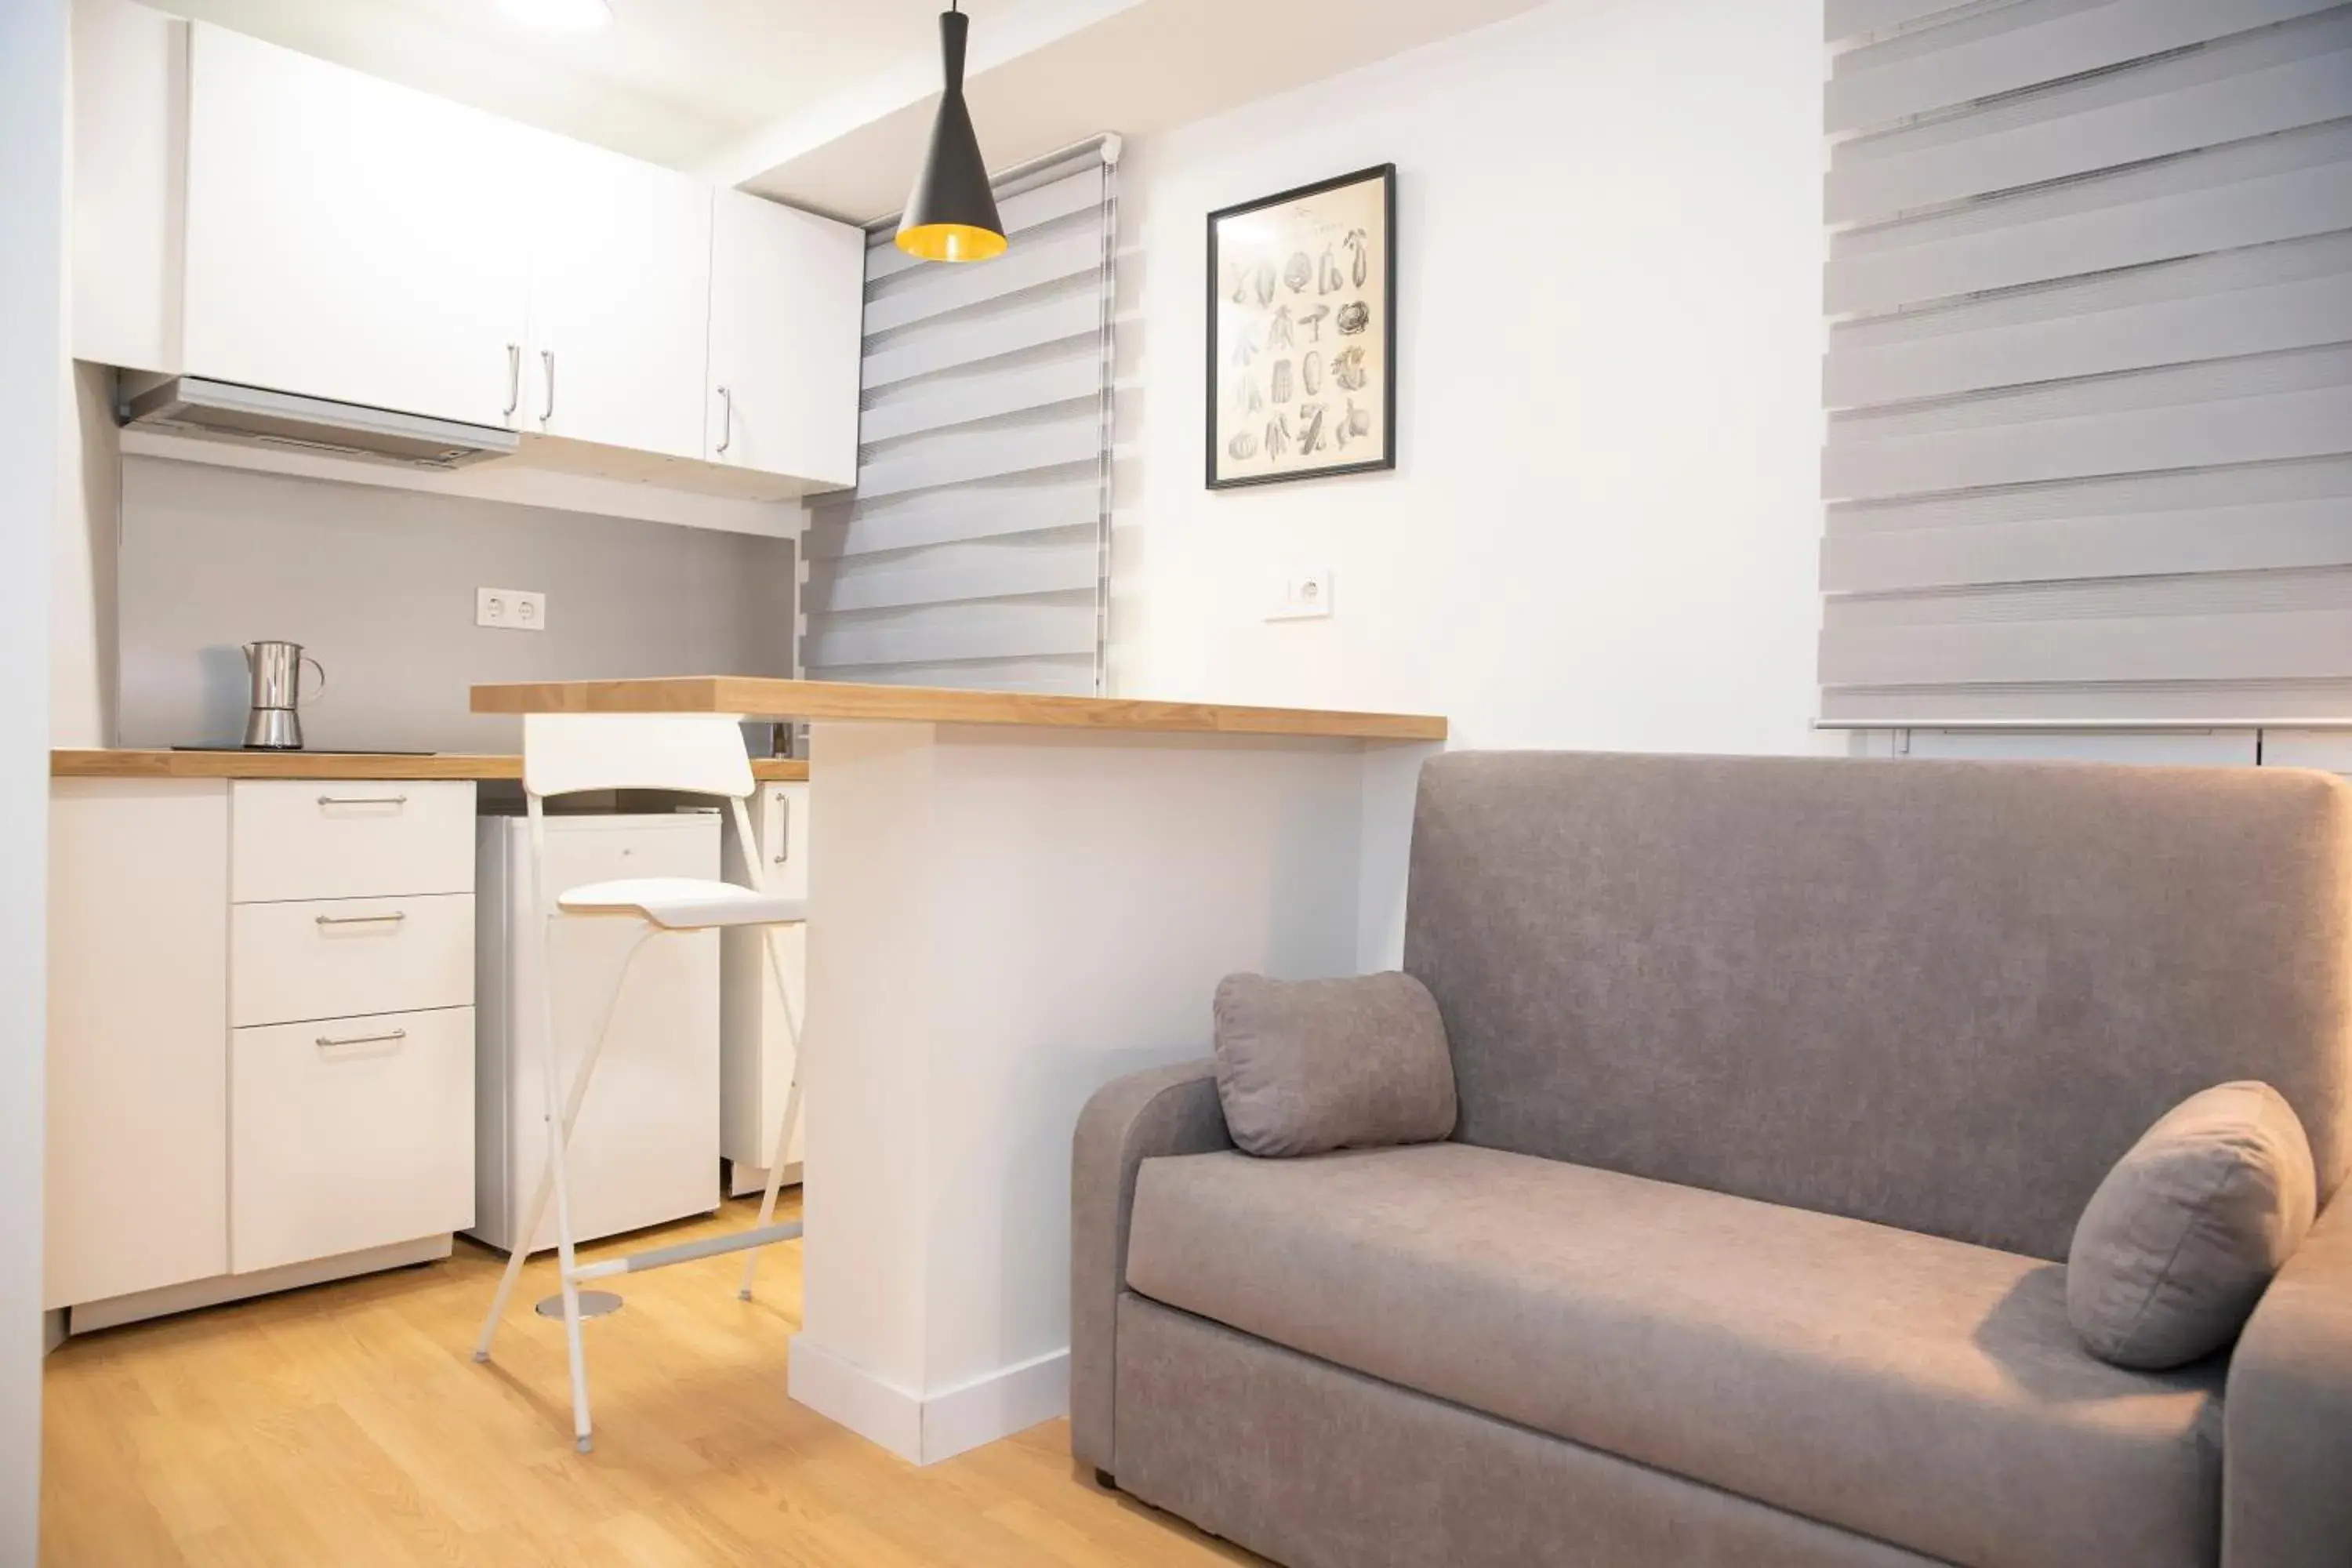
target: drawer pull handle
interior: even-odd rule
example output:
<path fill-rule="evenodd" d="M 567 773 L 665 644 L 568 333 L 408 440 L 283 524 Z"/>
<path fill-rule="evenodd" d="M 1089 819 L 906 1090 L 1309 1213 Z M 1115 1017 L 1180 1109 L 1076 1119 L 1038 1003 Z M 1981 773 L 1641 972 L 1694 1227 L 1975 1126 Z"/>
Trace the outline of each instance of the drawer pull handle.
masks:
<path fill-rule="evenodd" d="M 404 1029 L 395 1029 L 388 1032 L 341 1037 L 316 1037 L 316 1046 L 323 1048 L 376 1043 L 396 1042 L 404 1040 L 407 1032 Z"/>
<path fill-rule="evenodd" d="M 316 923 L 321 927 L 343 925 L 404 921 L 406 916 L 404 910 L 384 913 L 341 917 L 316 916 Z"/>
<path fill-rule="evenodd" d="M 404 806 L 408 798 L 404 794 L 386 796 L 340 796 L 322 795 L 317 797 L 317 804 L 322 807 L 336 805 L 387 805 L 396 807 Z"/>

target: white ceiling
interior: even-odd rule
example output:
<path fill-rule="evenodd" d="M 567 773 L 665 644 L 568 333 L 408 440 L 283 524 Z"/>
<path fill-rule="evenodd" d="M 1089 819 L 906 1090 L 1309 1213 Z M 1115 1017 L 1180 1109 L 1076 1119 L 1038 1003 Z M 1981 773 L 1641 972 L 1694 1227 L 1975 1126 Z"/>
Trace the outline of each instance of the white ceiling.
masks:
<path fill-rule="evenodd" d="M 666 164 L 690 168 L 835 216 L 863 220 L 894 209 L 903 198 L 938 87 L 937 16 L 945 0 L 611 0 L 614 22 L 589 34 L 530 30 L 508 21 L 495 0 L 148 0 L 165 10 L 218 24 L 567 135 Z M 1103 130 L 1143 135 L 1529 8 L 1539 0 L 1360 0 L 1282 5 L 1277 0 L 965 0 L 972 20 L 971 100 L 984 150 L 1002 167 Z"/>
<path fill-rule="evenodd" d="M 656 162 L 684 167 L 852 82 L 936 51 L 936 14 L 945 0 L 611 0 L 614 22 L 594 32 L 571 33 L 528 29 L 509 21 L 494 0 L 150 0 L 163 10 L 213 22 L 435 93 Z M 986 28 L 1034 0 L 969 0 L 976 28 Z"/>
<path fill-rule="evenodd" d="M 1097 18 L 997 61 L 980 63 L 983 37 L 976 19 L 969 102 L 991 168 L 1004 169 L 1103 131 L 1142 138 L 1533 9 L 1540 0 L 1103 0 Z M 872 106 L 861 122 L 795 146 L 787 139 L 753 140 L 708 165 L 713 175 L 783 201 L 858 222 L 899 210 L 928 136 L 938 77 L 933 64 L 918 92 Z"/>

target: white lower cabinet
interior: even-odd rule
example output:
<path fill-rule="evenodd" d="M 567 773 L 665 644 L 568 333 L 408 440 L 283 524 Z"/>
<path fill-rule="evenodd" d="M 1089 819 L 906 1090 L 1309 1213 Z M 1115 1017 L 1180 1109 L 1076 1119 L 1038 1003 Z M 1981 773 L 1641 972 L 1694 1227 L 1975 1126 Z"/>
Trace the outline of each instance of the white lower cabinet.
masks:
<path fill-rule="evenodd" d="M 50 806 L 44 1307 L 52 1309 L 161 1289 L 228 1271 L 226 999 L 228 792 L 226 782 L 68 779 L 53 783 Z"/>
<path fill-rule="evenodd" d="M 239 1027 L 339 1016 L 351 1016 L 470 1005 L 474 995 L 472 895 L 461 894 L 397 899 L 365 899 L 237 905 L 232 918 L 231 1021 Z"/>
<path fill-rule="evenodd" d="M 73 1332 L 446 1253 L 449 1237 L 472 1224 L 474 1184 L 473 784 L 442 781 L 357 785 L 282 781 L 65 779 L 52 788 L 46 1305 L 68 1308 Z"/>
<path fill-rule="evenodd" d="M 473 784 L 404 781 L 374 783 L 239 780 L 235 783 L 230 896 L 239 904 L 410 894 L 468 893 L 473 888 L 472 838 L 475 795 Z"/>
<path fill-rule="evenodd" d="M 465 1007 L 237 1029 L 230 1048 L 231 1271 L 243 1274 L 467 1228 L 473 1221 L 473 1008 Z"/>

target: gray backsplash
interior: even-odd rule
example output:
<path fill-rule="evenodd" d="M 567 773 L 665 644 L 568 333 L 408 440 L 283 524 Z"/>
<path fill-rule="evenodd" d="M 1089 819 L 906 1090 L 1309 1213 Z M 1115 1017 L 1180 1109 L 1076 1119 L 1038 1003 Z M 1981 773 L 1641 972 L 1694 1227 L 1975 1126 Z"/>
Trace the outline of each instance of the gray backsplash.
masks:
<path fill-rule="evenodd" d="M 235 742 L 241 735 L 248 691 L 240 645 L 261 637 L 298 640 L 326 667 L 324 693 L 303 700 L 302 721 L 310 748 L 513 752 L 520 744 L 520 721 L 467 712 L 473 682 L 719 673 L 791 674 L 795 546 L 784 540 L 139 457 L 124 458 L 119 563 L 119 745 Z M 547 630 L 532 633 L 483 629 L 473 625 L 477 588 L 541 590 L 548 595 Z"/>

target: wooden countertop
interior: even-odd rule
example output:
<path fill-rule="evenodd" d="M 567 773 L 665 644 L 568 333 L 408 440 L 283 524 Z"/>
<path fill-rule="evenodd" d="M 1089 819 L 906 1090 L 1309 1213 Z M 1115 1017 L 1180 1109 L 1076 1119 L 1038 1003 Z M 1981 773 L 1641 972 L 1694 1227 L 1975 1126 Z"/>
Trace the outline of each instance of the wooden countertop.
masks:
<path fill-rule="evenodd" d="M 159 779 L 253 778 L 343 780 L 520 780 L 522 760 L 517 755 L 448 754 L 402 756 L 318 752 L 186 752 L 130 749 L 62 750 L 52 750 L 50 773 L 53 777 Z M 801 782 L 809 777 L 807 762 L 785 759 L 754 759 L 753 774 L 761 782 Z"/>
<path fill-rule="evenodd" d="M 472 710 L 478 713 L 723 713 L 759 719 L 860 721 L 1020 726 L 1115 731 L 1165 732 L 1431 742 L 1445 740 L 1448 721 L 1444 717 L 1029 694 L 744 677 L 687 677 L 666 679 L 488 685 L 472 687 Z"/>

